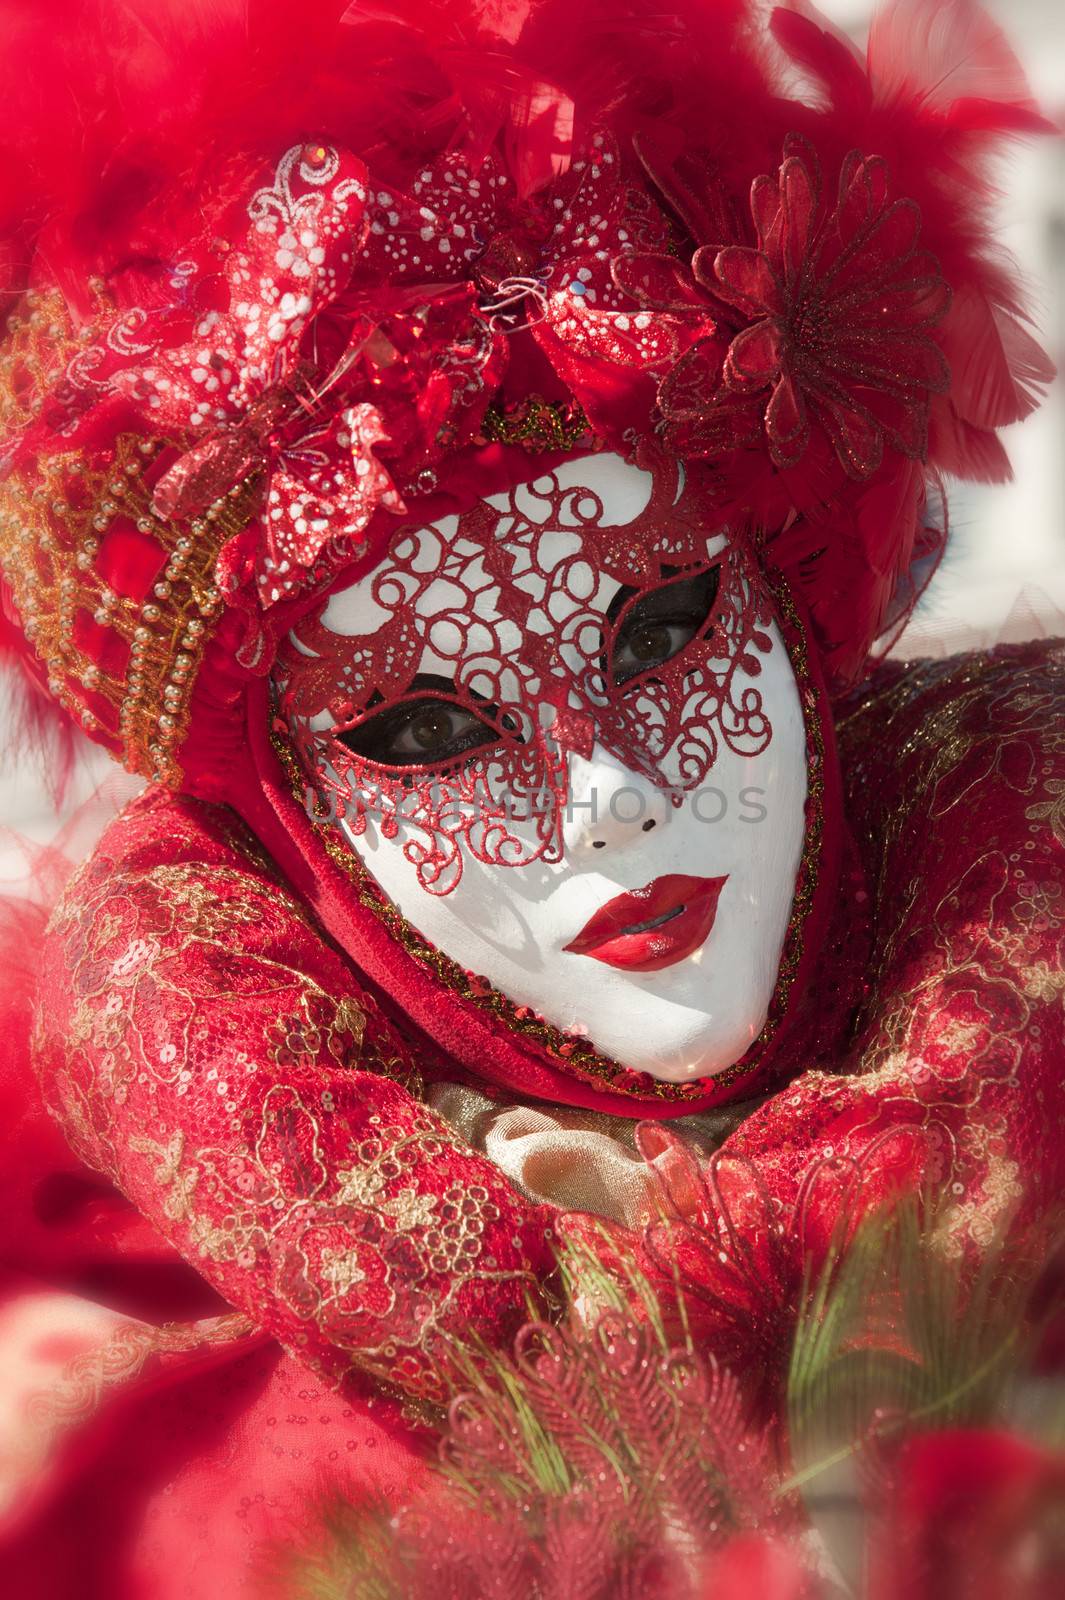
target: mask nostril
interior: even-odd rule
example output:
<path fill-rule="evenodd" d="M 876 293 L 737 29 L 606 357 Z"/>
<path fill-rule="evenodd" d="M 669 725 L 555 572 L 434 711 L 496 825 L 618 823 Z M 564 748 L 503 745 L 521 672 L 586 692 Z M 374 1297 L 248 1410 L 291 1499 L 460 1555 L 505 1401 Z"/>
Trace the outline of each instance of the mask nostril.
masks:
<path fill-rule="evenodd" d="M 606 841 L 604 840 L 594 840 L 592 843 L 592 848 L 599 849 L 604 848 Z"/>
<path fill-rule="evenodd" d="M 642 825 L 642 831 L 647 832 L 653 829 L 656 825 L 655 819 L 647 819 Z"/>

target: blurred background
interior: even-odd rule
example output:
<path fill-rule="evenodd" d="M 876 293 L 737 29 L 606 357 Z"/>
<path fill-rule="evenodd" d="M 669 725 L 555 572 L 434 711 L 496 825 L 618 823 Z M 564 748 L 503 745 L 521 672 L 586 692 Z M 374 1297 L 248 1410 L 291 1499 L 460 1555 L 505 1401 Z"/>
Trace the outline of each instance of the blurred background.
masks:
<path fill-rule="evenodd" d="M 1004 435 L 1014 468 L 1014 481 L 999 486 L 950 486 L 951 549 L 892 654 L 938 656 L 1006 640 L 1065 634 L 1065 383 L 1059 376 L 1040 411 Z M 1037 334 L 1061 371 L 1065 364 L 1065 137 L 1016 143 L 1000 171 L 1002 239 L 1019 264 L 1028 286 Z M 15 770 L 0 768 L 0 823 L 13 833 L 0 833 L 0 879 L 12 884 L 25 868 L 14 834 L 46 842 L 104 781 L 100 803 L 82 815 L 65 849 L 76 859 L 89 848 L 94 830 L 141 785 L 123 775 L 86 741 L 81 741 L 77 769 L 57 815 L 44 776 L 32 761 L 22 761 Z M 1035 96 L 1047 113 L 1065 127 L 1065 2 L 1057 0 L 984 0 L 985 6 L 1005 29 L 1029 74 Z M 861 42 L 873 8 L 869 0 L 820 0 L 819 10 Z M 0 679 L 0 717 L 7 718 L 6 685 Z"/>
<path fill-rule="evenodd" d="M 1061 374 L 1065 364 L 1065 138 L 1016 142 L 1000 169 L 1002 241 L 1021 268 L 1039 338 L 1060 371 L 1040 411 L 1002 434 L 1015 470 L 1012 483 L 993 486 L 947 484 L 952 535 L 949 552 L 893 655 L 941 655 L 1001 640 L 1065 634 L 1065 383 Z M 1060 0 L 983 0 L 984 8 L 1000 23 L 1025 67 L 1036 99 L 1046 114 L 1065 127 L 1065 4 Z M 862 42 L 874 7 L 870 0 L 818 0 L 818 9 Z"/>

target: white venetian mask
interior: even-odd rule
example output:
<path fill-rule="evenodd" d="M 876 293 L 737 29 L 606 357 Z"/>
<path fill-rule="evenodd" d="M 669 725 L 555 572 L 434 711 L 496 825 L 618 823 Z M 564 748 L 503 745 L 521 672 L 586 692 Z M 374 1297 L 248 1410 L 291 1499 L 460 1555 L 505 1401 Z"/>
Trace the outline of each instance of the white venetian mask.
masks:
<path fill-rule="evenodd" d="M 584 458 L 428 528 L 402 530 L 373 576 L 332 595 L 319 617 L 296 628 L 277 672 L 280 707 L 316 786 L 377 883 L 422 936 L 464 967 L 560 1029 L 581 1035 L 621 1064 L 672 1082 L 714 1075 L 737 1061 L 759 1034 L 773 993 L 803 846 L 806 790 L 805 731 L 796 680 L 755 564 L 744 547 L 714 532 L 698 495 L 676 467 L 643 468 L 604 454 Z"/>

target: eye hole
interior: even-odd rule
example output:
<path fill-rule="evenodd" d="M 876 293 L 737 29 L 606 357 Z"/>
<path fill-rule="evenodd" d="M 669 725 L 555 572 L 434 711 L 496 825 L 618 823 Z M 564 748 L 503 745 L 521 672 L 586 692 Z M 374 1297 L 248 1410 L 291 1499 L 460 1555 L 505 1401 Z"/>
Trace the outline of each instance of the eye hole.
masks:
<path fill-rule="evenodd" d="M 481 747 L 500 742 L 500 729 L 471 710 L 440 693 L 429 692 L 400 701 L 371 714 L 355 727 L 337 733 L 336 738 L 355 754 L 382 766 L 398 769 L 435 765 L 462 757 Z M 503 728 L 509 727 L 510 719 L 504 716 L 501 720 Z M 491 715 L 493 708 L 486 706 L 486 714 Z"/>
<path fill-rule="evenodd" d="M 614 639 L 611 661 L 612 680 L 619 685 L 666 662 L 681 652 L 704 628 L 717 595 L 720 569 L 715 566 L 703 572 L 665 584 L 640 596 L 625 608 L 626 596 L 620 612 L 622 620 Z"/>

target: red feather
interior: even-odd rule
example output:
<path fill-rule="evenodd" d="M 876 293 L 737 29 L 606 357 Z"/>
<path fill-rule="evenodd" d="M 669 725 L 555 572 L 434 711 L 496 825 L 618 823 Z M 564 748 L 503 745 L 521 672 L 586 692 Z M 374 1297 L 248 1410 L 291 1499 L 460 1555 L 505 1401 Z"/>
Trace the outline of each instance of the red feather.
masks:
<path fill-rule="evenodd" d="M 941 471 L 956 478 L 988 483 L 1006 482 L 1012 477 L 1012 471 L 1008 454 L 995 432 L 969 424 L 949 404 L 933 408 L 929 428 L 929 448 Z"/>
<path fill-rule="evenodd" d="M 981 429 L 994 429 L 1021 420 L 1039 405 L 1043 391 L 1055 374 L 1049 358 L 1012 313 L 993 303 L 975 288 L 964 284 L 955 294 L 949 315 L 940 335 L 951 369 L 951 404 L 959 417 Z"/>
<path fill-rule="evenodd" d="M 802 129 L 821 151 L 854 147 L 886 158 L 894 191 L 914 199 L 921 213 L 921 246 L 933 253 L 954 293 L 951 308 L 935 335 L 951 369 L 950 393 L 932 398 L 927 463 L 940 472 L 981 481 L 1002 481 L 1010 476 L 1008 457 L 994 430 L 1028 415 L 1053 375 L 1053 366 L 1023 325 L 1017 272 L 993 242 L 988 216 L 995 194 L 988 164 L 1005 136 L 1035 133 L 1050 127 L 1033 102 L 1021 67 L 998 24 L 968 0 L 890 0 L 874 14 L 863 72 L 849 49 L 805 0 L 773 13 L 772 32 L 789 57 L 818 84 L 826 98 L 822 113 Z M 900 573 L 906 563 L 906 540 L 885 521 L 875 538 L 868 528 L 863 543 L 870 552 L 879 538 L 884 573 L 892 569 L 886 550 L 894 541 Z"/>
<path fill-rule="evenodd" d="M 949 114 L 955 103 L 975 98 L 999 106 L 1036 111 L 1023 69 L 999 25 L 972 0 L 894 0 L 874 12 L 869 31 L 868 60 L 876 97 L 881 104 L 914 102 L 922 115 Z"/>
<path fill-rule="evenodd" d="M 869 106 L 870 90 L 859 52 L 853 42 L 839 31 L 806 0 L 792 0 L 792 4 L 775 8 L 770 19 L 770 31 L 793 62 L 805 70 L 818 88 L 828 92 L 837 110 L 850 100 L 856 107 Z"/>

